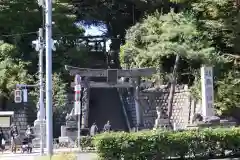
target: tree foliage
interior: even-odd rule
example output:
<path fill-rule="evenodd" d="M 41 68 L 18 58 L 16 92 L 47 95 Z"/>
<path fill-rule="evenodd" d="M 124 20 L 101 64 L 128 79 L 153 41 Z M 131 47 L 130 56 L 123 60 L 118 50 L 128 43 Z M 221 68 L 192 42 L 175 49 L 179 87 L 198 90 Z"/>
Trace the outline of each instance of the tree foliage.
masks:
<path fill-rule="evenodd" d="M 1 30 L 0 33 L 1 40 L 3 40 L 8 43 L 14 45 L 18 53 L 12 58 L 18 58 L 24 61 L 30 61 L 33 63 L 29 66 L 28 70 L 30 74 L 34 74 L 37 70 L 38 58 L 38 54 L 34 50 L 34 49 L 31 45 L 32 41 L 37 39 L 37 32 L 39 28 L 43 26 L 43 22 L 44 12 L 42 8 L 38 6 L 37 1 L 25 0 L 11 0 L 7 1 L 0 1 L 0 19 L 2 23 L 0 25 Z M 84 31 L 81 26 L 77 26 L 75 23 L 77 22 L 76 17 L 72 12 L 73 6 L 69 4 L 69 1 L 65 0 L 59 0 L 54 2 L 53 7 L 53 39 L 58 40 L 57 50 L 54 54 L 53 63 L 53 67 L 54 71 L 59 71 L 59 68 L 64 68 L 63 62 L 72 62 L 71 52 L 73 51 L 75 55 L 78 37 L 83 35 Z M 82 57 L 81 51 L 78 51 L 77 53 Z M 85 61 L 79 61 L 78 63 L 82 63 Z"/>
<path fill-rule="evenodd" d="M 52 77 L 53 86 L 52 91 L 52 104 L 54 113 L 56 113 L 57 112 L 62 114 L 66 112 L 66 106 L 68 102 L 67 85 L 62 79 L 61 75 L 57 73 L 54 73 Z M 39 94 L 39 88 L 36 88 L 31 94 L 34 98 L 36 103 L 38 102 Z M 45 98 L 45 93 L 44 96 Z M 45 82 L 45 79 L 44 80 Z"/>
<path fill-rule="evenodd" d="M 169 81 L 169 77 L 165 78 L 172 70 L 174 62 L 174 57 L 178 54 L 181 58 L 177 78 L 179 83 L 187 83 L 193 86 L 191 89 L 193 94 L 196 98 L 200 98 L 201 93 L 200 76 L 200 68 L 202 64 L 214 66 L 214 76 L 216 92 L 215 95 L 216 102 L 215 106 L 219 114 L 227 114 L 227 112 L 231 112 L 231 108 L 237 107 L 239 103 L 238 97 L 239 95 L 237 90 L 239 86 L 236 82 L 240 79 L 237 75 L 239 68 L 239 66 L 234 65 L 232 59 L 224 53 L 231 53 L 226 51 L 226 46 L 234 46 L 231 39 L 229 39 L 221 32 L 217 33 L 218 27 L 213 25 L 210 29 L 205 28 L 212 18 L 208 18 L 205 22 L 198 20 L 200 19 L 195 12 L 185 12 L 175 13 L 173 11 L 167 14 L 161 14 L 158 12 L 152 15 L 147 16 L 142 22 L 138 23 L 127 31 L 126 38 L 126 44 L 121 48 L 120 59 L 123 66 L 138 67 L 154 67 L 159 68 L 159 72 L 163 74 L 163 75 L 152 77 L 158 82 L 162 76 L 164 80 Z M 222 42 L 225 42 L 226 45 L 219 49 L 220 44 L 217 40 L 217 34 Z M 224 91 L 226 90 L 235 92 L 233 94 Z M 224 31 L 224 27 L 220 28 Z M 235 66 L 235 70 L 233 70 L 233 66 Z M 214 26 L 215 29 L 213 33 Z M 229 99 L 231 103 L 228 102 Z"/>
<path fill-rule="evenodd" d="M 53 76 L 53 105 L 55 112 L 62 113 L 62 114 L 66 112 L 69 109 L 65 108 L 67 107 L 68 100 L 67 87 L 67 83 L 64 83 L 64 82 L 61 77 L 62 76 L 56 73 L 54 73 Z"/>
<path fill-rule="evenodd" d="M 106 35 L 111 37 L 115 37 L 115 39 L 118 34 L 123 39 L 127 29 L 138 21 L 147 13 L 152 13 L 157 9 L 161 8 L 163 12 L 168 12 L 171 6 L 173 7 L 173 4 L 168 1 L 162 0 L 157 1 L 147 0 L 124 0 L 120 1 L 114 0 L 83 0 L 81 1 L 73 1 L 72 3 L 75 7 L 76 14 L 79 20 L 88 25 L 92 25 L 93 24 L 98 26 L 105 25 L 107 26 L 107 31 Z"/>
<path fill-rule="evenodd" d="M 12 45 L 2 42 L 0 42 L 0 89 L 1 105 L 2 109 L 6 110 L 6 101 L 10 99 L 14 95 L 12 94 L 17 84 L 24 84 L 31 83 L 32 81 L 32 77 L 28 73 L 27 67 L 30 63 L 22 61 L 21 60 L 21 59 L 14 58 L 16 59 L 11 58 L 18 53 L 17 52 L 16 48 Z"/>
<path fill-rule="evenodd" d="M 37 1 L 27 0 L 9 0 L 9 1 L 0 1 L 0 19 L 2 23 L 0 25 L 0 40 L 4 41 L 0 45 L 1 80 L 0 89 L 3 96 L 10 99 L 10 94 L 18 83 L 25 84 L 35 84 L 37 81 L 37 77 L 30 75 L 35 75 L 38 71 L 38 54 L 31 45 L 33 40 L 37 40 L 38 36 L 37 32 L 39 28 L 44 26 L 43 23 L 44 12 L 42 8 L 38 6 Z M 56 73 L 54 80 L 58 83 L 54 90 L 55 92 L 53 97 L 55 97 L 53 106 L 66 106 L 63 103 L 66 91 L 66 86 L 65 81 L 68 81 L 70 76 L 67 74 L 61 77 L 60 75 L 64 74 L 64 65 L 69 64 L 84 67 L 88 59 L 87 50 L 84 49 L 78 50 L 79 46 L 78 37 L 83 35 L 84 31 L 82 27 L 76 24 L 76 17 L 72 11 L 74 7 L 70 5 L 70 1 L 66 0 L 58 0 L 53 2 L 53 39 L 58 40 L 56 46 L 57 50 L 53 52 L 53 72 Z M 39 92 L 35 91 L 35 95 Z"/>
<path fill-rule="evenodd" d="M 148 16 L 144 19 L 142 23 L 139 23 L 129 29 L 126 35 L 126 44 L 122 48 L 120 56 L 121 61 L 123 65 L 129 65 L 132 67 L 154 67 L 159 68 L 163 72 L 171 72 L 171 68 L 174 62 L 172 57 L 178 54 L 181 58 L 182 68 L 180 69 L 182 73 L 188 73 L 193 74 L 194 70 L 200 67 L 201 64 L 207 64 L 214 65 L 220 61 L 225 59 L 218 54 L 214 47 L 211 47 L 211 44 L 202 33 L 198 31 L 196 23 L 196 19 L 191 15 L 187 15 L 183 13 L 174 13 L 173 11 L 169 13 L 164 15 L 157 12 L 154 15 Z"/>

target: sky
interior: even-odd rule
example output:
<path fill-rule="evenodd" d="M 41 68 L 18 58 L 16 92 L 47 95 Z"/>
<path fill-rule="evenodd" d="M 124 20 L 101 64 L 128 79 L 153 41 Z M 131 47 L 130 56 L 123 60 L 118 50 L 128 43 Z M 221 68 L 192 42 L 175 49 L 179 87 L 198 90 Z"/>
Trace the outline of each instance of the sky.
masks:
<path fill-rule="evenodd" d="M 90 26 L 92 27 L 84 27 L 85 31 L 85 36 L 89 35 L 94 36 L 102 35 L 103 33 L 103 31 L 100 31 L 104 29 L 94 26 Z M 110 48 L 109 47 L 110 43 L 111 45 L 111 40 L 108 40 L 106 43 L 106 51 L 109 51 Z"/>
<path fill-rule="evenodd" d="M 84 27 L 86 32 L 85 33 L 86 36 L 89 35 L 93 36 L 102 35 L 103 32 L 101 31 L 99 27 L 93 26 L 89 27 Z"/>

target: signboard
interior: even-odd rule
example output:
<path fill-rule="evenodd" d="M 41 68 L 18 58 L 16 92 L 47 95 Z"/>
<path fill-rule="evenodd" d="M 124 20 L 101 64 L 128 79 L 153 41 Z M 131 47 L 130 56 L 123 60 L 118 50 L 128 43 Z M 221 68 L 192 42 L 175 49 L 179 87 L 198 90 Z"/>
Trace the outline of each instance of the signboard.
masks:
<path fill-rule="evenodd" d="M 75 101 L 74 104 L 74 114 L 76 115 L 80 115 L 81 113 L 81 102 L 79 101 Z"/>
<path fill-rule="evenodd" d="M 75 92 L 77 92 L 81 91 L 81 87 L 82 89 L 81 85 L 75 85 Z"/>
<path fill-rule="evenodd" d="M 14 99 L 15 103 L 21 103 L 22 101 L 22 91 L 18 89 L 16 89 L 14 93 Z"/>
<path fill-rule="evenodd" d="M 23 89 L 23 102 L 27 102 L 28 100 L 28 93 L 27 89 Z"/>
<path fill-rule="evenodd" d="M 75 101 L 81 101 L 81 85 L 76 85 L 75 88 Z"/>
<path fill-rule="evenodd" d="M 11 125 L 11 117 L 9 116 L 0 116 L 0 121 L 1 127 L 10 127 Z"/>
<path fill-rule="evenodd" d="M 214 97 L 213 80 L 213 68 L 211 67 L 202 67 L 201 70 L 201 76 L 202 100 L 202 113 L 203 117 L 208 117 L 213 116 L 215 115 L 214 106 Z"/>

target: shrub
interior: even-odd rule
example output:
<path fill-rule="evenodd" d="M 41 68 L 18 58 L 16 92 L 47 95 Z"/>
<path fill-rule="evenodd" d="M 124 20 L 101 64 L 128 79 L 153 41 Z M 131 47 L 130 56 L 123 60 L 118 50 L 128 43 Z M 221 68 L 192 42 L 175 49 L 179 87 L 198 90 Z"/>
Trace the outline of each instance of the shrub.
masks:
<path fill-rule="evenodd" d="M 104 133 L 99 135 L 94 138 L 94 143 L 96 147 L 98 155 L 103 159 L 108 160 L 118 160 L 122 158 L 132 160 L 159 159 L 166 159 L 170 157 L 177 157 L 183 159 L 190 156 L 199 157 L 205 157 L 210 158 L 216 156 L 226 156 L 227 151 L 231 151 L 227 154 L 235 155 L 240 153 L 240 128 L 230 128 L 226 129 L 222 128 L 216 129 L 191 130 L 179 132 L 161 131 L 148 131 L 133 133 L 126 133 L 122 132 L 112 133 Z"/>
<path fill-rule="evenodd" d="M 93 150 L 94 148 L 94 144 L 92 143 L 93 139 L 92 137 L 88 136 L 81 136 L 81 140 L 80 143 L 82 144 L 80 144 L 83 150 Z M 78 139 L 76 139 L 75 144 L 77 147 L 78 145 Z"/>

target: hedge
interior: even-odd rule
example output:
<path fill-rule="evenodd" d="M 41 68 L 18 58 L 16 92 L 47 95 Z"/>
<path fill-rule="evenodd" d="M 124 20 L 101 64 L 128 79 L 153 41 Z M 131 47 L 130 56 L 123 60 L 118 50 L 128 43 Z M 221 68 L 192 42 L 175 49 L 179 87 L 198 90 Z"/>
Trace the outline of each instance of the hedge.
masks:
<path fill-rule="evenodd" d="M 100 134 L 94 138 L 94 143 L 97 150 L 98 155 L 101 159 L 110 160 L 118 160 L 122 159 L 129 160 L 147 160 L 176 158 L 183 159 L 197 157 L 213 158 L 218 156 L 223 157 L 234 156 L 239 155 L 240 151 L 240 128 L 220 128 L 216 129 L 192 130 L 179 132 L 161 131 L 148 131 L 133 133 L 126 133 L 122 132 L 108 133 Z"/>
<path fill-rule="evenodd" d="M 89 136 L 81 136 L 80 141 L 80 143 L 82 150 L 94 150 L 95 148 L 94 144 L 93 143 L 93 138 Z M 75 146 L 78 146 L 78 137 L 75 141 Z"/>

